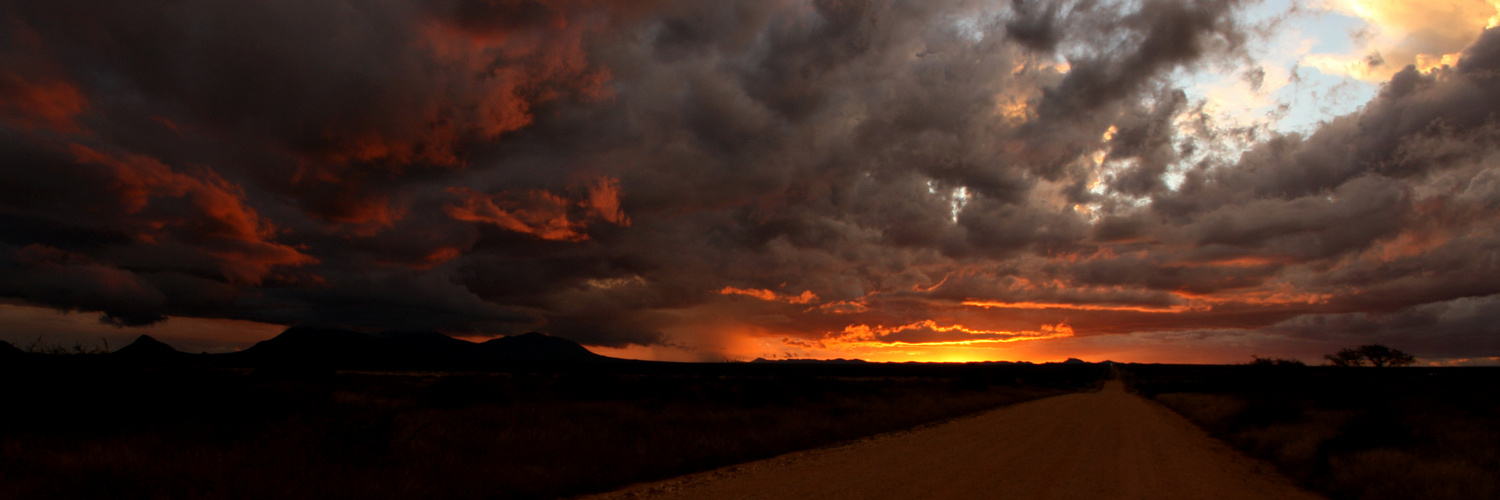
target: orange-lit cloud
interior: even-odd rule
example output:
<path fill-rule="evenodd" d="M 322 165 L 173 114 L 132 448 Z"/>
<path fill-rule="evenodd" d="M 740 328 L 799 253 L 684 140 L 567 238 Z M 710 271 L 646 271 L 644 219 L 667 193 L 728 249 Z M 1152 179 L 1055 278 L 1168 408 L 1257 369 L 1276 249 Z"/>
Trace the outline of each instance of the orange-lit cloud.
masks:
<path fill-rule="evenodd" d="M 145 243 L 158 243 L 173 240 L 187 243 L 219 259 L 221 269 L 232 282 L 257 285 L 276 267 L 316 263 L 316 259 L 294 248 L 272 241 L 278 229 L 245 204 L 243 191 L 205 167 L 191 175 L 177 172 L 157 159 L 130 153 L 115 155 L 104 153 L 80 144 L 72 144 L 70 150 L 78 163 L 105 168 L 112 183 L 109 187 L 117 197 L 118 211 L 134 220 L 135 238 Z M 189 214 L 151 210 L 153 202 L 180 199 L 188 202 L 194 210 Z"/>
<path fill-rule="evenodd" d="M 607 222 L 622 226 L 630 226 L 630 220 L 621 207 L 620 197 L 621 193 L 619 179 L 602 176 L 597 176 L 587 181 L 587 199 L 579 203 L 585 208 Z"/>
<path fill-rule="evenodd" d="M 1201 260 L 1183 260 L 1169 264 L 1174 267 L 1254 267 L 1283 265 L 1293 261 L 1293 259 L 1286 257 L 1256 256 L 1240 256 L 1228 258 Z"/>
<path fill-rule="evenodd" d="M 1087 311 L 1127 311 L 1149 313 L 1173 313 L 1191 310 L 1189 305 L 1152 306 L 1118 305 L 1103 304 L 1069 303 L 978 301 L 963 301 L 962 305 L 986 308 L 1026 309 L 1067 309 Z"/>
<path fill-rule="evenodd" d="M 1261 306 L 1310 305 L 1327 303 L 1334 297 L 1332 293 L 1297 290 L 1291 283 L 1281 282 L 1261 288 L 1214 294 L 1199 294 L 1183 291 L 1173 292 L 1178 296 L 1198 304 L 1215 305 L 1234 304 Z"/>
<path fill-rule="evenodd" d="M 386 162 L 397 165 L 421 162 L 447 166 L 457 166 L 462 162 L 454 150 L 462 138 L 451 124 L 443 123 L 442 117 L 425 117 L 440 124 L 412 133 L 413 137 L 402 137 L 396 134 L 371 131 L 363 131 L 344 133 L 332 130 L 323 133 L 332 144 L 331 149 L 320 156 L 322 160 L 336 164 L 345 164 L 355 162 Z"/>
<path fill-rule="evenodd" d="M 892 347 L 915 346 L 931 347 L 948 346 L 971 346 L 983 344 L 996 344 L 1067 337 L 1073 336 L 1073 330 L 1068 324 L 1043 325 L 1036 331 L 995 331 L 971 328 L 961 325 L 940 326 L 935 320 L 925 320 L 894 327 L 860 325 L 849 325 L 842 331 L 822 340 L 822 344 L 830 348 L 845 349 L 868 347 Z"/>
<path fill-rule="evenodd" d="M 46 129 L 67 133 L 77 133 L 83 131 L 75 119 L 89 108 L 89 101 L 75 84 L 60 80 L 28 81 L 15 74 L 3 73 L 0 77 L 0 121 L 25 129 Z"/>
<path fill-rule="evenodd" d="M 862 301 L 832 301 L 818 306 L 814 309 L 820 312 L 831 314 L 855 314 L 869 311 L 868 305 Z"/>
<path fill-rule="evenodd" d="M 490 195 L 463 187 L 449 187 L 448 191 L 460 197 L 460 204 L 444 206 L 444 211 L 456 220 L 487 223 L 517 232 L 531 234 L 543 239 L 561 241 L 580 241 L 588 239 L 588 235 L 582 232 L 583 224 L 569 219 L 569 208 L 573 203 L 557 195 L 544 191 L 530 191 L 521 196 Z"/>
<path fill-rule="evenodd" d="M 491 224 L 511 231 L 533 235 L 545 240 L 574 242 L 588 240 L 587 229 L 591 220 L 600 220 L 621 226 L 630 226 L 630 220 L 620 208 L 618 179 L 599 177 L 586 181 L 586 194 L 576 199 L 543 190 L 533 190 L 518 194 L 504 192 L 491 195 L 463 187 L 449 187 L 448 192 L 460 197 L 459 203 L 444 206 L 444 211 L 451 217 L 458 220 Z"/>
<path fill-rule="evenodd" d="M 389 228 L 407 215 L 404 207 L 398 206 L 388 194 L 369 188 L 368 173 L 335 165 L 305 161 L 300 163 L 289 179 L 292 195 L 300 199 L 300 206 L 307 215 L 317 218 L 333 229 L 357 236 L 369 237 Z"/>
<path fill-rule="evenodd" d="M 1402 259 L 1420 256 L 1451 242 L 1454 236 L 1439 228 L 1420 228 L 1414 231 L 1404 232 L 1393 239 L 1373 247 L 1363 257 L 1383 262 L 1392 262 Z"/>
<path fill-rule="evenodd" d="M 810 291 L 805 291 L 799 295 L 790 295 L 780 294 L 770 290 L 764 289 L 745 289 L 733 287 L 725 287 L 717 292 L 722 295 L 740 295 L 752 297 L 763 301 L 782 302 L 793 304 L 808 304 L 818 301 L 818 296 Z"/>
<path fill-rule="evenodd" d="M 536 107 L 562 99 L 600 100 L 609 96 L 610 69 L 591 64 L 582 39 L 601 27 L 591 22 L 569 22 L 569 11 L 579 8 L 564 2 L 523 6 L 497 2 L 429 20 L 420 28 L 417 43 L 431 58 L 433 63 L 459 75 L 466 81 L 450 82 L 451 90 L 419 109 L 421 116 L 411 117 L 410 123 L 420 126 L 346 132 L 333 128 L 326 133 L 336 146 L 327 157 L 334 162 L 377 161 L 399 164 L 421 162 L 452 166 L 464 163 L 459 150 L 466 141 L 490 141 L 534 123 Z M 532 7 L 552 17 L 551 23 L 537 25 L 513 22 L 489 22 L 493 16 L 533 16 Z"/>
<path fill-rule="evenodd" d="M 313 214 L 326 221 L 332 227 L 356 236 L 366 237 L 374 235 L 392 226 L 406 216 L 406 211 L 397 205 L 388 197 L 374 194 L 341 191 L 337 193 L 331 193 L 329 203 L 319 203 L 320 211 Z"/>

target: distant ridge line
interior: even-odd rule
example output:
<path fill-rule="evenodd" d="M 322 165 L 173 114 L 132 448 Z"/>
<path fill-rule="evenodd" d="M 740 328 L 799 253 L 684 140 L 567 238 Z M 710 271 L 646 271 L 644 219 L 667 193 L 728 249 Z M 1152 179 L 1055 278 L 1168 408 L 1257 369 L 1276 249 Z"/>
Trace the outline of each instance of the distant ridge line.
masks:
<path fill-rule="evenodd" d="M 104 356 L 109 360 L 131 364 L 160 365 L 200 365 L 247 368 L 286 367 L 333 369 L 432 369 L 439 370 L 496 368 L 521 364 L 560 364 L 603 363 L 625 361 L 596 354 L 573 341 L 536 332 L 497 338 L 478 343 L 453 338 L 437 332 L 391 332 L 372 334 L 332 328 L 291 327 L 274 337 L 257 343 L 242 351 L 213 354 L 189 354 L 178 350 L 147 335 L 142 335 L 130 344 Z M 0 347 L 0 354 L 26 353 L 7 344 Z"/>

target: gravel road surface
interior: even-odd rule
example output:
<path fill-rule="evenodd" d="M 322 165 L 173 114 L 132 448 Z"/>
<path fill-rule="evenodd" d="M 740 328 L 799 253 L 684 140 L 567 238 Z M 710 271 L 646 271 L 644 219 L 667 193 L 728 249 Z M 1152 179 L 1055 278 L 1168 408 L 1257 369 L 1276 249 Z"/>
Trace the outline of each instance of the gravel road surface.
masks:
<path fill-rule="evenodd" d="M 882 435 L 841 446 L 796 453 L 660 482 L 638 485 L 594 498 L 603 499 L 882 499 L 956 498 L 1041 499 L 1310 499 L 1321 498 L 1297 488 L 1265 464 L 1248 459 L 1210 437 L 1189 422 L 1161 406 L 1124 391 L 1121 382 L 1109 381 L 1100 392 L 1065 395 L 1019 404 L 910 431 Z"/>

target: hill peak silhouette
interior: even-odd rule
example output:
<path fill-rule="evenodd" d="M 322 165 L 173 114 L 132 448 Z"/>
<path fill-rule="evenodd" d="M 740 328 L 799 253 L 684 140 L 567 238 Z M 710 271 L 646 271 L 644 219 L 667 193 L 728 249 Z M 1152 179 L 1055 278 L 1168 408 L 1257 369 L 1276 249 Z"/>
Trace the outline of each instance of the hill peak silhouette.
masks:
<path fill-rule="evenodd" d="M 141 335 L 130 344 L 109 354 L 113 357 L 128 359 L 148 361 L 160 361 L 176 359 L 188 355 L 147 335 Z"/>
<path fill-rule="evenodd" d="M 346 330 L 308 327 L 291 327 L 276 337 L 258 343 L 244 351 L 223 355 L 236 364 L 257 366 L 274 365 L 293 365 L 332 368 L 393 368 L 397 367 L 448 368 L 479 368 L 497 362 L 591 362 L 613 360 L 596 354 L 569 340 L 534 332 L 521 335 L 498 338 L 477 344 L 429 331 L 401 331 L 370 334 Z"/>
<path fill-rule="evenodd" d="M 525 334 L 495 338 L 477 345 L 486 355 L 500 359 L 536 359 L 578 361 L 585 361 L 611 359 L 592 352 L 580 345 L 569 340 L 537 332 L 529 332 Z"/>

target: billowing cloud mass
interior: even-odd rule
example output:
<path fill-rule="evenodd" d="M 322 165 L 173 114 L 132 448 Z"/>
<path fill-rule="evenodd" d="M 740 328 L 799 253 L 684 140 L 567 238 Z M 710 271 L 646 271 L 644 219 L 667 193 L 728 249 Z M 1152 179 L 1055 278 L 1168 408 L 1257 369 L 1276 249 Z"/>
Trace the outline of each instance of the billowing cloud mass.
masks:
<path fill-rule="evenodd" d="M 1244 361 L 1250 353 L 1306 357 L 1361 343 L 1384 342 L 1431 360 L 1500 357 L 1500 32 L 1493 2 L 1454 2 L 1454 8 L 1364 0 L 1316 6 L 1357 14 L 1374 28 L 1356 37 L 1364 70 L 1334 59 L 1306 64 L 1381 82 L 1378 95 L 1351 114 L 1329 117 L 1305 134 L 1222 124 L 1190 87 L 1194 74 L 1242 73 L 1255 89 L 1266 74 L 1247 47 L 1277 34 L 1275 24 L 1247 24 L 1241 0 L 1047 1 L 702 1 L 638 0 L 108 2 L 0 0 L 0 298 L 14 305 L 87 312 L 125 328 L 191 318 L 373 329 L 432 329 L 472 338 L 544 330 L 611 352 L 675 359 L 854 357 L 885 360 L 1054 359 L 1072 356 L 1141 361 Z"/>

